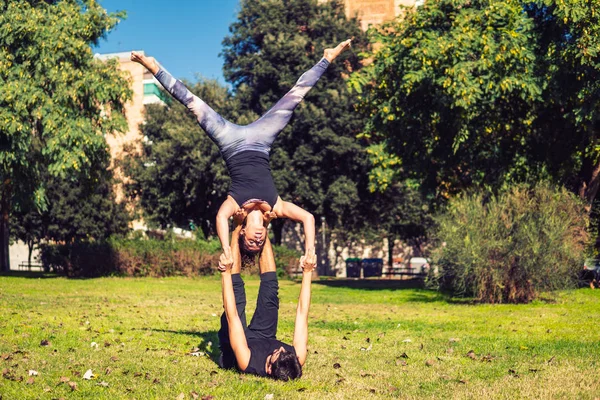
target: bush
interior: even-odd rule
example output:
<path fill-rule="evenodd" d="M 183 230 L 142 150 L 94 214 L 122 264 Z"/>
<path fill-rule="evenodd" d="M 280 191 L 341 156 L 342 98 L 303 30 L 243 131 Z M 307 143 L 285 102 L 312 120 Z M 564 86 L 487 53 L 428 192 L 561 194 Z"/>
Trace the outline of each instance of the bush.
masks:
<path fill-rule="evenodd" d="M 540 292 L 575 287 L 579 271 L 583 265 L 584 253 L 588 239 L 587 229 L 588 219 L 583 204 L 572 194 L 563 188 L 556 189 L 547 184 L 540 184 L 535 187 L 517 186 L 496 196 L 486 193 L 462 195 L 451 201 L 445 213 L 437 217 L 439 239 L 445 242 L 433 258 L 441 271 L 437 281 L 441 289 L 447 290 L 454 295 L 475 297 L 480 301 L 490 303 L 527 303 L 535 299 Z"/>
<path fill-rule="evenodd" d="M 200 240 L 196 241 L 176 239 L 169 237 L 163 240 L 138 238 L 127 239 L 114 237 L 105 242 L 80 242 L 63 245 L 41 245 L 41 260 L 46 271 L 51 271 L 73 277 L 93 277 L 113 274 L 129 276 L 150 276 L 154 277 L 207 275 L 216 272 L 221 249 L 220 242 L 216 240 L 208 241 Z M 300 255 L 297 251 L 281 246 L 275 246 L 274 250 L 276 263 L 279 277 L 288 274 L 297 266 Z M 249 272 L 258 274 L 258 268 L 252 268 Z"/>
<path fill-rule="evenodd" d="M 185 240 L 127 239 L 114 237 L 105 242 L 81 242 L 63 245 L 43 245 L 41 251 L 41 258 L 45 269 L 73 277 L 89 277 L 113 274 L 132 276 L 150 276 L 157 277 L 182 275 L 186 276 L 205 275 L 215 272 L 217 266 L 220 246 L 218 241 L 208 242 Z"/>

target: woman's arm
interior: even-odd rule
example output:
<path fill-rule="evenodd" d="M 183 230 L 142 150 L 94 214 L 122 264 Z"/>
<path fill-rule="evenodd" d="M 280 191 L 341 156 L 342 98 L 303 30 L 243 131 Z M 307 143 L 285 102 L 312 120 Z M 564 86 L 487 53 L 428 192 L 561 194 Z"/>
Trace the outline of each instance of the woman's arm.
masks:
<path fill-rule="evenodd" d="M 216 219 L 216 224 L 217 234 L 221 243 L 222 248 L 224 252 L 229 251 L 229 218 L 234 215 L 235 211 L 239 208 L 238 206 L 232 198 L 228 197 L 222 204 L 218 212 Z"/>
<path fill-rule="evenodd" d="M 278 217 L 288 218 L 295 221 L 303 223 L 305 238 L 305 253 L 307 256 L 310 249 L 314 251 L 315 245 L 315 222 L 314 217 L 312 214 L 298 206 L 290 202 L 283 201 L 279 197 L 276 206 L 275 204 L 274 210 Z"/>

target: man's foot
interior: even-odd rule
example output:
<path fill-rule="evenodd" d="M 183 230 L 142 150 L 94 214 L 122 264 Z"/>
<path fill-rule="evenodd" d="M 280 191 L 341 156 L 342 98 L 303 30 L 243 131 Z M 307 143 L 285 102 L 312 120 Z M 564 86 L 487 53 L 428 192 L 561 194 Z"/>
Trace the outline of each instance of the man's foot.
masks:
<path fill-rule="evenodd" d="M 349 40 L 344 41 L 339 44 L 334 48 L 329 48 L 324 50 L 324 58 L 325 58 L 330 62 L 331 62 L 336 58 L 344 51 L 350 47 L 352 39 L 347 39 Z"/>
<path fill-rule="evenodd" d="M 144 56 L 141 52 L 133 51 L 131 53 L 131 61 L 133 61 L 139 63 L 148 69 L 151 73 L 156 74 L 159 70 L 158 64 L 157 64 L 153 58 L 151 58 Z"/>

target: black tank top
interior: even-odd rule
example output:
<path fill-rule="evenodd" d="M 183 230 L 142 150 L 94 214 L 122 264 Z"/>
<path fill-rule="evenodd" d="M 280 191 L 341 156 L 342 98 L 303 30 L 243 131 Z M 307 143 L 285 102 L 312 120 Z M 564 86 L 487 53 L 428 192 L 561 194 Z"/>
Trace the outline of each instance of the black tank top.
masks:
<path fill-rule="evenodd" d="M 267 202 L 273 209 L 277 200 L 278 194 L 272 177 L 268 154 L 257 151 L 242 151 L 229 158 L 226 162 L 231 181 L 229 192 L 239 206 L 252 199 L 261 200 Z"/>
<path fill-rule="evenodd" d="M 249 339 L 246 341 L 251 352 L 251 355 L 248 366 L 244 372 L 246 373 L 253 374 L 260 376 L 267 376 L 265 365 L 267 357 L 277 349 L 283 347 L 288 352 L 290 352 L 296 355 L 294 347 L 274 339 L 259 339 Z"/>

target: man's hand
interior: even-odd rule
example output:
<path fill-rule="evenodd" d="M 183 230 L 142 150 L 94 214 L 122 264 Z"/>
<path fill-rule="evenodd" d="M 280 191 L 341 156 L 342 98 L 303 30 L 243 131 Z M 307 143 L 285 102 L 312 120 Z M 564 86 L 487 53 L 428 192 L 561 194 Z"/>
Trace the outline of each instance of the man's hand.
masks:
<path fill-rule="evenodd" d="M 218 270 L 221 272 L 231 272 L 231 271 L 233 264 L 233 258 L 231 249 L 230 247 L 226 249 L 225 249 L 223 253 L 221 255 L 219 261 Z"/>
<path fill-rule="evenodd" d="M 316 267 L 317 258 L 315 252 L 315 250 L 316 249 L 312 248 L 307 251 L 305 255 L 300 258 L 300 265 L 304 273 L 305 272 L 313 272 Z"/>
<path fill-rule="evenodd" d="M 237 209 L 233 215 L 234 226 L 235 225 L 242 225 L 247 216 L 247 210 L 241 207 Z"/>
<path fill-rule="evenodd" d="M 263 218 L 265 223 L 267 224 L 271 222 L 272 220 L 277 218 L 277 214 L 273 211 L 267 211 L 263 213 Z"/>

